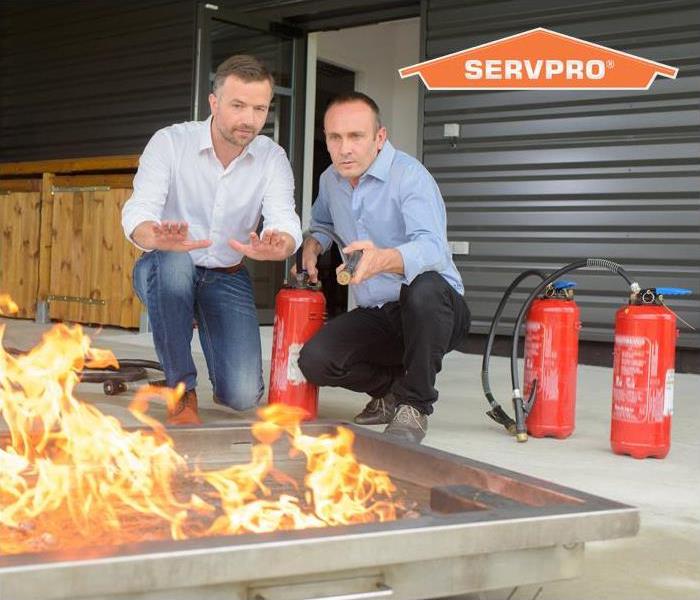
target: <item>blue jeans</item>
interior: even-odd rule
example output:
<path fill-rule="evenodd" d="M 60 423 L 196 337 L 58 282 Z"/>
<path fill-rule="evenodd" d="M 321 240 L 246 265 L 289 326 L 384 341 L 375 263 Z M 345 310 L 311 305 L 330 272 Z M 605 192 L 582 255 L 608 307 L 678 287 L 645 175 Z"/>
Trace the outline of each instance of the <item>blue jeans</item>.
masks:
<path fill-rule="evenodd" d="M 193 320 L 197 320 L 200 340 L 205 356 L 216 401 L 237 410 L 246 410 L 258 404 L 264 391 L 259 327 L 250 276 L 245 268 L 233 274 L 218 272 L 194 265 L 188 252 L 151 251 L 143 254 L 134 266 L 133 283 L 137 295 L 147 307 L 151 323 L 156 351 L 164 371 L 167 385 L 172 387 L 183 381 L 187 390 L 195 389 L 197 382 L 197 373 L 190 347 L 193 331 Z"/>

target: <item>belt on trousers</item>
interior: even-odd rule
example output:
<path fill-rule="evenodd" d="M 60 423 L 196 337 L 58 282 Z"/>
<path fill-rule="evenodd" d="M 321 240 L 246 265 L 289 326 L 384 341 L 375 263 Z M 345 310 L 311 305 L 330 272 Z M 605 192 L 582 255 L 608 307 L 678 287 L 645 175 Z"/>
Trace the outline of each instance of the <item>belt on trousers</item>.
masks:
<path fill-rule="evenodd" d="M 234 274 L 240 270 L 244 267 L 243 261 L 235 265 L 227 267 L 223 267 L 207 268 L 207 270 L 223 273 L 230 274 Z"/>

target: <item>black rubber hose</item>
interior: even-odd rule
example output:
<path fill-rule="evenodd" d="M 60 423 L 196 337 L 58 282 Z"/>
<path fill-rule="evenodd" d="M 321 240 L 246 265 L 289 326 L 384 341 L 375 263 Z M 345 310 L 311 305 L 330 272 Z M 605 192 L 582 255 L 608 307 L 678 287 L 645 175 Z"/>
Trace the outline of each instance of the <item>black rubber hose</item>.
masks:
<path fill-rule="evenodd" d="M 319 233 L 325 235 L 337 244 L 342 261 L 345 265 L 347 262 L 347 257 L 342 250 L 346 245 L 343 239 L 336 234 L 334 230 L 323 226 L 318 225 L 308 229 L 305 233 L 305 238 L 314 233 Z M 296 271 L 299 275 L 303 270 L 303 243 L 297 251 L 295 257 Z"/>
<path fill-rule="evenodd" d="M 314 233 L 319 233 L 325 235 L 335 242 L 338 247 L 342 262 L 345 266 L 345 270 L 351 276 L 354 269 L 361 257 L 361 252 L 353 252 L 348 255 L 343 252 L 343 248 L 347 245 L 343 239 L 332 229 L 321 225 L 316 225 L 308 229 L 305 233 L 305 238 Z M 303 263 L 303 243 L 297 251 L 295 257 L 296 271 L 299 275 L 304 272 Z M 347 284 L 347 281 L 341 283 Z"/>
<path fill-rule="evenodd" d="M 126 366 L 119 369 L 94 369 L 86 368 L 80 374 L 80 381 L 84 383 L 102 383 L 106 381 L 112 381 L 129 382 L 147 379 L 148 376 L 145 368 L 141 367 L 130 367 Z"/>
<path fill-rule="evenodd" d="M 159 362 L 150 360 L 134 359 L 117 359 L 121 367 L 141 367 L 150 369 L 163 371 L 163 368 Z"/>
<path fill-rule="evenodd" d="M 517 361 L 519 333 L 524 319 L 532 303 L 545 287 L 569 272 L 583 268 L 605 269 L 621 276 L 629 284 L 632 291 L 639 291 L 639 286 L 620 265 L 607 259 L 587 258 L 569 264 L 556 271 L 544 279 L 531 293 L 519 311 L 513 330 L 511 354 L 511 372 L 513 400 L 516 422 L 516 440 L 521 441 L 527 441 L 527 434 L 525 424 L 526 408 L 523 402 L 520 386 Z"/>
<path fill-rule="evenodd" d="M 116 358 L 119 364 L 119 368 L 108 367 L 104 368 L 97 368 L 85 367 L 81 373 L 81 382 L 90 383 L 102 383 L 107 380 L 129 382 L 148 378 L 147 369 L 163 371 L 163 368 L 159 362 L 150 360 L 134 359 L 122 359 Z M 9 347 L 4 350 L 9 354 L 17 356 L 22 355 L 26 355 L 27 351 L 21 350 L 13 347 Z"/>
<path fill-rule="evenodd" d="M 146 369 L 157 370 L 163 372 L 163 368 L 159 362 L 150 360 L 134 359 L 117 359 L 119 366 L 118 370 L 110 367 L 102 369 L 97 369 L 85 367 L 81 374 L 81 382 L 90 383 L 102 383 L 106 381 L 111 381 L 130 382 L 148 379 L 148 374 Z"/>
<path fill-rule="evenodd" d="M 316 225 L 308 229 L 308 234 L 315 233 L 319 233 L 325 235 L 333 240 L 337 244 L 341 259 L 344 264 L 347 264 L 348 260 L 348 256 L 343 252 L 343 248 L 347 245 L 345 241 L 332 229 L 321 225 Z"/>
<path fill-rule="evenodd" d="M 508 287 L 505 291 L 495 312 L 489 332 L 483 358 L 481 375 L 482 387 L 487 400 L 491 408 L 486 414 L 495 421 L 505 427 L 511 434 L 515 434 L 516 427 L 516 423 L 504 410 L 494 397 L 490 386 L 489 373 L 489 364 L 491 356 L 497 328 L 506 305 L 513 292 L 522 281 L 531 276 L 536 276 L 543 280 L 547 277 L 542 271 L 534 269 L 529 269 L 519 274 Z"/>

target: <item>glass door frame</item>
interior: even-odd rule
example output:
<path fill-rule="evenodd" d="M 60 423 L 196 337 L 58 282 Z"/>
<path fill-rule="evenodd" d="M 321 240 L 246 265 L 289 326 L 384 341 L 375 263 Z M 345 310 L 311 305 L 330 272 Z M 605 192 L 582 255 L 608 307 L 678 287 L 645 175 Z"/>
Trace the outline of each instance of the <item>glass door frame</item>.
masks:
<path fill-rule="evenodd" d="M 291 125 L 289 159 L 293 169 L 296 183 L 301 181 L 303 162 L 303 146 L 306 69 L 307 32 L 291 25 L 220 7 L 210 3 L 199 3 L 197 13 L 196 38 L 192 108 L 192 120 L 200 120 L 208 115 L 208 97 L 210 92 L 209 67 L 211 60 L 211 37 L 212 21 L 216 19 L 293 41 L 293 49 L 291 83 L 290 87 L 275 86 L 275 94 L 291 97 Z M 295 197 L 299 195 L 301 185 L 296 185 Z M 298 206 L 300 210 L 300 198 L 296 198 Z"/>
<path fill-rule="evenodd" d="M 304 146 L 307 60 L 308 34 L 303 30 L 285 23 L 274 21 L 222 7 L 212 3 L 198 3 L 197 10 L 194 70 L 191 119 L 196 120 L 203 120 L 209 115 L 208 97 L 211 89 L 209 75 L 212 58 L 211 43 L 211 35 L 214 20 L 227 22 L 235 26 L 240 26 L 291 41 L 293 54 L 289 87 L 275 85 L 274 95 L 288 97 L 290 101 L 289 159 L 291 164 L 295 182 L 295 202 L 297 214 L 301 216 L 304 161 Z M 258 315 L 261 323 L 272 322 L 274 310 L 258 308 Z M 287 259 L 284 272 L 288 272 L 291 262 Z"/>

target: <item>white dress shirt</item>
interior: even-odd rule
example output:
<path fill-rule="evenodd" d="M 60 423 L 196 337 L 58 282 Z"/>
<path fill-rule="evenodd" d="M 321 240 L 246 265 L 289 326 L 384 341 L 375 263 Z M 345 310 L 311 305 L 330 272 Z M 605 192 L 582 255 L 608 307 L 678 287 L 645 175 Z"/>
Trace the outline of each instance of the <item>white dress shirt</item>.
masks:
<path fill-rule="evenodd" d="M 249 234 L 257 229 L 261 213 L 264 218 L 264 230 L 275 229 L 290 234 L 295 240 L 297 249 L 302 241 L 299 217 L 295 212 L 293 172 L 284 150 L 269 138 L 259 135 L 225 169 L 215 154 L 211 137 L 211 117 L 205 121 L 176 124 L 157 131 L 148 143 L 139 161 L 139 167 L 134 179 L 134 191 L 122 210 L 122 226 L 129 241 L 135 228 L 144 221 L 183 221 L 189 223 L 189 240 L 212 239 L 212 246 L 189 252 L 196 265 L 210 268 L 231 266 L 239 263 L 243 257 L 226 243 L 232 238 L 249 244 Z"/>

